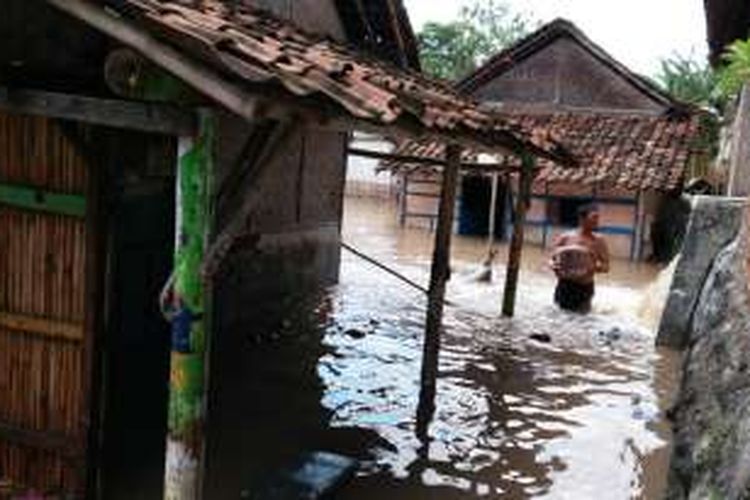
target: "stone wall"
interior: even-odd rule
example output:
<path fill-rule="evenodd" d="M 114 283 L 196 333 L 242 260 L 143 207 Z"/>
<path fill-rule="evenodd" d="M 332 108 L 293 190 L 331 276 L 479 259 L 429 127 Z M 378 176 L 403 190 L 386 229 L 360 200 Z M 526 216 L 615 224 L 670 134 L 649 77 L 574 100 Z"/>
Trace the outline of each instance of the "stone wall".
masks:
<path fill-rule="evenodd" d="M 742 225 L 745 200 L 700 196 L 693 199 L 693 208 L 681 252 L 678 259 L 675 275 L 669 294 L 657 336 L 657 344 L 680 349 L 690 346 L 695 314 L 700 306 L 701 294 L 715 267 L 718 256 L 735 240 Z"/>
<path fill-rule="evenodd" d="M 669 499 L 725 499 L 729 500 L 750 498 L 750 294 L 748 290 L 750 215 L 746 207 L 737 210 L 735 202 L 734 209 L 742 215 L 738 230 L 721 247 L 710 264 L 702 284 L 697 287 L 698 296 L 687 334 L 683 378 L 678 399 L 669 416 L 674 422 L 675 436 L 669 495 Z M 703 232 L 702 239 L 710 239 L 710 232 Z"/>

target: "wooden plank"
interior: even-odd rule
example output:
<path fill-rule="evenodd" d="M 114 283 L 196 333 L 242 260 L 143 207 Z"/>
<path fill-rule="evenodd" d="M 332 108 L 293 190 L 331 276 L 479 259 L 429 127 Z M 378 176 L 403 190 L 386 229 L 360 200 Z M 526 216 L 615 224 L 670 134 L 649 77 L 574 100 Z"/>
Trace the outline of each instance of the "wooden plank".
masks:
<path fill-rule="evenodd" d="M 59 453 L 66 458 L 78 458 L 82 455 L 78 439 L 58 432 L 44 432 L 26 429 L 10 424 L 6 422 L 0 421 L 0 440 L 8 442 L 17 445 Z"/>
<path fill-rule="evenodd" d="M 27 210 L 38 211 L 71 216 L 77 217 L 81 217 L 85 216 L 86 210 L 86 200 L 84 196 L 50 192 L 30 187 L 0 183 L 0 204 L 3 204 Z"/>
<path fill-rule="evenodd" d="M 0 312 L 0 328 L 27 333 L 32 335 L 36 335 L 52 339 L 64 340 L 77 342 L 83 340 L 84 336 L 83 326 L 72 323 L 63 322 L 30 316 L 5 312 Z"/>
<path fill-rule="evenodd" d="M 409 155 L 401 155 L 357 148 L 348 148 L 347 152 L 349 155 L 372 159 L 397 162 L 407 164 L 413 164 L 438 167 L 445 167 L 446 161 L 442 159 Z M 511 172 L 520 170 L 518 166 L 507 165 L 503 163 L 492 164 L 488 163 L 463 162 L 460 164 L 462 170 L 478 172 Z"/>
<path fill-rule="evenodd" d="M 445 293 L 450 270 L 450 250 L 462 148 L 456 145 L 449 145 L 446 149 L 446 166 L 443 177 L 443 185 L 441 195 L 430 281 L 421 374 L 419 401 L 417 413 L 417 436 L 425 444 L 428 440 L 428 428 L 434 414 L 435 408 L 436 383 L 437 379 Z"/>
<path fill-rule="evenodd" d="M 11 113 L 43 116 L 117 128 L 130 129 L 169 135 L 192 134 L 196 130 L 197 120 L 194 113 L 177 107 L 163 104 L 93 98 L 84 96 L 0 87 L 0 110 Z"/>
<path fill-rule="evenodd" d="M 439 193 L 421 192 L 406 192 L 407 196 L 423 197 L 434 198 L 438 198 L 440 197 Z"/>

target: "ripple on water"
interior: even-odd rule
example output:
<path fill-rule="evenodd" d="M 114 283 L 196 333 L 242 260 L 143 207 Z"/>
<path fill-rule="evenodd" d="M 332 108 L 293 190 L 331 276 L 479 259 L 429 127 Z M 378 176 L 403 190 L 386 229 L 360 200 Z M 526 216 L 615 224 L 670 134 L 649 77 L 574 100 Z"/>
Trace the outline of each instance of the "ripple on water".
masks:
<path fill-rule="evenodd" d="M 638 308 L 637 284 L 610 282 L 598 288 L 596 306 L 589 316 L 561 312 L 551 304 L 552 280 L 535 265 L 522 276 L 517 319 L 505 320 L 498 317 L 503 269 L 497 267 L 495 285 L 477 284 L 469 279 L 475 248 L 464 240 L 454 262 L 454 278 L 448 286 L 448 298 L 460 307 L 447 307 L 435 420 L 430 429 L 433 440 L 425 456 L 413 434 L 418 394 L 425 298 L 349 256 L 344 257 L 341 285 L 332 290 L 334 323 L 328 328 L 324 341 L 331 352 L 320 360 L 319 374 L 326 388 L 322 403 L 333 411 L 333 426 L 370 428 L 396 448 L 377 450 L 358 477 L 343 493 L 343 498 L 413 498 L 536 497 L 583 499 L 596 498 L 658 498 L 665 480 L 647 469 L 665 469 L 668 457 L 669 431 L 661 415 L 671 391 L 660 386 L 665 358 L 653 348 L 653 338 L 634 315 Z M 426 283 L 429 265 L 424 253 L 398 251 L 404 248 L 430 248 L 422 242 L 407 246 L 402 240 L 413 236 L 385 231 L 374 240 L 365 233 L 356 233 L 362 246 L 373 245 L 375 253 L 412 279 Z M 359 340 L 342 333 L 353 327 L 367 330 Z M 533 333 L 549 334 L 549 344 L 528 339 Z"/>

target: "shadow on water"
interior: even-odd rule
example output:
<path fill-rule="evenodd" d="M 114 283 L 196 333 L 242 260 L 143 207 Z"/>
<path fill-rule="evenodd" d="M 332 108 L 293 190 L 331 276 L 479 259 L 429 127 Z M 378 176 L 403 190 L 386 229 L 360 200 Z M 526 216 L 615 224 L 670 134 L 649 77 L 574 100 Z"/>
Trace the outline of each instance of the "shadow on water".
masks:
<path fill-rule="evenodd" d="M 240 395 L 253 418 L 226 405 L 212 432 L 226 434 L 222 442 L 232 444 L 218 465 L 223 477 L 242 476 L 242 471 L 257 471 L 253 479 L 246 474 L 243 488 L 256 483 L 291 456 L 307 450 L 327 450 L 355 457 L 361 461 L 360 473 L 335 497 L 346 499 L 395 499 L 535 498 L 606 499 L 659 498 L 665 489 L 671 432 L 663 416 L 673 394 L 677 356 L 654 349 L 653 335 L 636 315 L 641 308 L 639 291 L 655 279 L 657 269 L 623 263 L 598 288 L 594 312 L 587 316 L 562 313 L 551 304 L 552 279 L 542 272 L 543 254 L 531 250 L 526 253 L 516 319 L 499 318 L 503 266 L 497 266 L 493 285 L 475 283 L 471 277 L 486 248 L 483 242 L 458 238 L 454 246 L 454 270 L 447 296 L 460 307 L 447 307 L 435 412 L 428 449 L 414 436 L 426 298 L 355 257 L 344 254 L 340 284 L 298 311 L 309 311 L 308 317 L 289 319 L 290 332 L 254 346 L 226 346 L 222 356 L 243 358 L 238 372 L 222 376 L 224 397 Z M 418 282 L 427 283 L 431 235 L 393 227 L 395 215 L 378 203 L 348 199 L 344 238 Z M 252 350 L 251 358 L 237 353 L 238 349 Z"/>

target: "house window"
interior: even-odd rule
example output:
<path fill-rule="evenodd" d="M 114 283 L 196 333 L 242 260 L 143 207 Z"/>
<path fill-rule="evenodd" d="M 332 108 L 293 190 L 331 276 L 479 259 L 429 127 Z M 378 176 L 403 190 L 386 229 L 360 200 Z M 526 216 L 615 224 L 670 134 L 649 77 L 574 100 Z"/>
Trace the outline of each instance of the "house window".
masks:
<path fill-rule="evenodd" d="M 547 217 L 551 225 L 567 227 L 576 227 L 578 224 L 578 209 L 582 206 L 591 203 L 593 200 L 589 198 L 567 197 L 561 197 L 557 198 L 549 198 L 547 205 Z"/>

